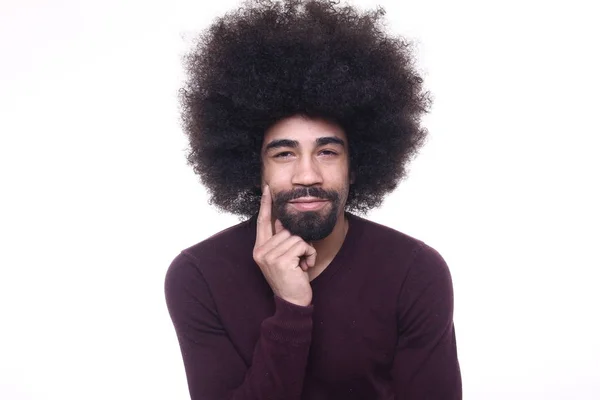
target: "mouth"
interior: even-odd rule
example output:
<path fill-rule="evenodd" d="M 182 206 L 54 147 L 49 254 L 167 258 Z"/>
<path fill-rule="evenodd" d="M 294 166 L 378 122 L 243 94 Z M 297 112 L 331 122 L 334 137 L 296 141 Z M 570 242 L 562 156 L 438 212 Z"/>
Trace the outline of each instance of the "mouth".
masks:
<path fill-rule="evenodd" d="M 311 210 L 317 210 L 323 208 L 329 201 L 324 199 L 316 198 L 298 198 L 300 199 L 295 199 L 289 202 L 290 205 L 298 210 L 304 211 Z"/>

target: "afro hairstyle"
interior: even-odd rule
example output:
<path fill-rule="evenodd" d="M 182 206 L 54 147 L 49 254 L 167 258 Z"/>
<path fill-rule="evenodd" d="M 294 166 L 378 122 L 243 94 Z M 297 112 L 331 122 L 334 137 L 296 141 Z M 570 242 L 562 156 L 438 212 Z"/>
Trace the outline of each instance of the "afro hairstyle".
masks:
<path fill-rule="evenodd" d="M 411 43 L 404 38 L 388 36 L 382 27 L 383 8 L 361 12 L 353 7 L 326 0 L 248 0 L 238 9 L 218 18 L 198 38 L 192 49 L 184 58 L 187 80 L 180 92 L 182 124 L 189 141 L 187 160 L 208 191 L 211 204 L 224 211 L 244 217 L 255 215 L 259 211 L 261 191 L 261 150 L 264 133 L 279 120 L 296 115 L 327 120 L 335 123 L 345 131 L 349 143 L 350 169 L 355 181 L 350 187 L 345 210 L 363 214 L 381 204 L 385 195 L 393 191 L 406 174 L 406 166 L 424 143 L 428 131 L 421 126 L 421 117 L 430 107 L 430 96 L 422 87 L 422 79 L 415 69 Z"/>

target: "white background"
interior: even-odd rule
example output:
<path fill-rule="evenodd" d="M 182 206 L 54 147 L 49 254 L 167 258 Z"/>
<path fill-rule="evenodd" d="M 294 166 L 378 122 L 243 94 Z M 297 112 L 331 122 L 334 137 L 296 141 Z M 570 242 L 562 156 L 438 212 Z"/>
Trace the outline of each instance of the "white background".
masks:
<path fill-rule="evenodd" d="M 188 399 L 187 388 L 177 341 L 164 303 L 163 282 L 168 263 L 183 249 L 238 221 L 236 217 L 219 214 L 207 205 L 205 192 L 185 160 L 186 139 L 179 126 L 177 91 L 184 79 L 180 59 L 194 38 L 215 16 L 240 4 L 237 0 L 210 2 L 195 0 L 145 1 L 1 0 L 0 17 L 0 400 Z M 431 139 L 411 166 L 409 178 L 369 217 L 427 242 L 444 256 L 454 277 L 455 317 L 465 399 L 600 399 L 599 252 L 599 73 L 598 46 L 600 31 L 593 1 L 363 1 L 354 4 L 386 7 L 389 30 L 417 41 L 419 67 L 436 102 L 425 122 Z"/>

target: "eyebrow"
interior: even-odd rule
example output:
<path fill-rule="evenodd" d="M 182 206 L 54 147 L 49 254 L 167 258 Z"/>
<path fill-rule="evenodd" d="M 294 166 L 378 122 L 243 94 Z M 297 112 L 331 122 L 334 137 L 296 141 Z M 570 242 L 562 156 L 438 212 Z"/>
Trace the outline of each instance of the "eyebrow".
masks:
<path fill-rule="evenodd" d="M 296 148 L 299 146 L 299 142 L 295 140 L 285 139 L 277 139 L 269 142 L 265 148 L 265 151 L 276 148 L 288 147 L 291 148 Z M 345 142 L 341 138 L 333 136 L 329 136 L 327 137 L 321 137 L 316 139 L 317 146 L 324 146 L 328 144 L 337 144 L 345 148 Z"/>

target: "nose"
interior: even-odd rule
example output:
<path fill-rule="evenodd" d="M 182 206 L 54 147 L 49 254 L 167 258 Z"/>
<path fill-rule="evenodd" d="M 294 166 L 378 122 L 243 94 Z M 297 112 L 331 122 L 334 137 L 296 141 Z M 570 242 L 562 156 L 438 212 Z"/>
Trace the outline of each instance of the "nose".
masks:
<path fill-rule="evenodd" d="M 312 157 L 307 155 L 299 158 L 297 162 L 294 170 L 294 174 L 292 180 L 292 184 L 296 185 L 309 186 L 321 184 L 323 183 L 323 178 L 322 173 L 317 162 Z"/>

